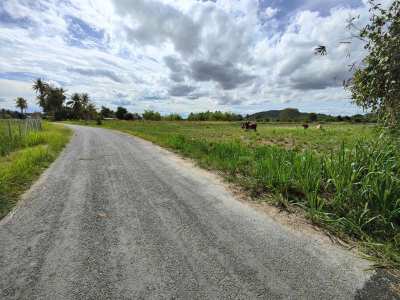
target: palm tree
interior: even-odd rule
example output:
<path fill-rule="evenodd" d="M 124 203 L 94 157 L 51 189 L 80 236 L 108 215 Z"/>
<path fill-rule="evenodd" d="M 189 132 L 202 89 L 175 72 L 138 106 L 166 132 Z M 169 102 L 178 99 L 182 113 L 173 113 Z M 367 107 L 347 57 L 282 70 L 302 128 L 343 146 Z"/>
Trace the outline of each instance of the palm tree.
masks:
<path fill-rule="evenodd" d="M 43 91 L 44 91 L 47 84 L 44 82 L 43 82 L 41 78 L 38 78 L 38 79 L 34 81 L 33 87 L 32 87 L 34 91 L 36 91 L 38 93 L 43 93 Z"/>
<path fill-rule="evenodd" d="M 65 93 L 67 92 L 63 88 L 59 88 L 51 87 L 50 86 L 47 98 L 48 106 L 49 107 L 51 112 L 57 112 L 61 111 L 66 98 Z"/>
<path fill-rule="evenodd" d="M 88 105 L 87 105 L 85 110 L 86 114 L 86 119 L 95 119 L 97 116 L 97 112 L 95 104 L 91 102 L 89 102 Z"/>
<path fill-rule="evenodd" d="M 67 105 L 71 106 L 73 113 L 74 117 L 78 119 L 80 118 L 82 113 L 83 107 L 82 99 L 80 94 L 76 93 L 75 93 L 71 95 L 70 101 L 67 102 Z"/>
<path fill-rule="evenodd" d="M 32 88 L 38 95 L 37 97 L 38 103 L 43 109 L 46 112 L 48 109 L 48 104 L 46 100 L 46 94 L 47 96 L 49 89 L 49 85 L 45 82 L 41 80 L 43 79 L 38 78 L 34 83 Z"/>
<path fill-rule="evenodd" d="M 85 107 L 89 104 L 90 101 L 89 96 L 87 93 L 82 93 L 81 96 L 82 105 Z"/>
<path fill-rule="evenodd" d="M 16 102 L 16 107 L 20 108 L 21 112 L 22 115 L 25 108 L 26 110 L 28 106 L 27 104 L 27 100 L 21 97 L 19 97 L 15 100 Z"/>
<path fill-rule="evenodd" d="M 327 55 L 327 50 L 326 46 L 322 45 L 320 45 L 314 49 L 314 53 L 318 55 L 324 56 Z"/>

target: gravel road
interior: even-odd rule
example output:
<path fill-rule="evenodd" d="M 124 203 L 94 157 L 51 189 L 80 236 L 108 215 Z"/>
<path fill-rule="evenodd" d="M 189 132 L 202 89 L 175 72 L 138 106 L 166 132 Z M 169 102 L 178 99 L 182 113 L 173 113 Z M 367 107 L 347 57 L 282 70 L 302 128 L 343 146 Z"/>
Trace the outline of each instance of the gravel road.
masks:
<path fill-rule="evenodd" d="M 323 242 L 317 237 L 296 233 L 273 220 L 265 214 L 236 199 L 213 175 L 183 162 L 173 154 L 148 142 L 109 130 L 71 125 L 75 132 L 72 140 L 61 155 L 25 195 L 16 209 L 0 222 L 0 299 L 348 299 L 372 297 L 365 288 L 371 285 L 375 297 L 380 298 L 380 285 L 373 285 L 375 274 L 364 270 L 369 267 L 367 262 L 340 248 Z"/>

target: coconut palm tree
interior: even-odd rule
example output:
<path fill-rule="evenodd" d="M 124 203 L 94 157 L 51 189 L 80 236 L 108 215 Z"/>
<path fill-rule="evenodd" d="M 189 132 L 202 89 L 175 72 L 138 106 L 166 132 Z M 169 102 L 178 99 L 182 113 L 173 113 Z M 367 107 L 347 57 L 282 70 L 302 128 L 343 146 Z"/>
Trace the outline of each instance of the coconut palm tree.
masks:
<path fill-rule="evenodd" d="M 72 94 L 70 99 L 67 103 L 72 109 L 74 117 L 74 118 L 78 119 L 81 117 L 84 106 L 83 107 L 82 99 L 81 95 L 77 93 L 73 93 L 75 94 Z"/>
<path fill-rule="evenodd" d="M 314 53 L 318 55 L 324 56 L 327 55 L 327 50 L 326 46 L 322 45 L 320 45 L 314 49 Z"/>
<path fill-rule="evenodd" d="M 62 88 L 57 88 L 50 86 L 49 91 L 47 97 L 48 106 L 50 111 L 54 113 L 54 112 L 58 112 L 62 110 L 63 105 L 66 99 L 65 92 L 67 91 Z"/>
<path fill-rule="evenodd" d="M 23 111 L 27 109 L 28 105 L 27 104 L 27 100 L 21 97 L 19 97 L 15 100 L 16 102 L 16 107 L 20 108 L 21 112 L 22 115 L 23 113 Z"/>
<path fill-rule="evenodd" d="M 48 109 L 47 97 L 46 97 L 49 91 L 49 85 L 41 79 L 39 77 L 34 83 L 32 88 L 38 95 L 37 97 L 38 103 L 43 109 L 46 113 Z"/>
<path fill-rule="evenodd" d="M 89 119 L 95 119 L 97 116 L 97 112 L 95 104 L 91 102 L 89 102 L 88 105 L 87 105 L 85 110 L 86 114 L 86 118 Z"/>
<path fill-rule="evenodd" d="M 81 101 L 83 106 L 85 107 L 89 104 L 90 100 L 89 95 L 86 93 L 82 93 L 81 96 Z"/>

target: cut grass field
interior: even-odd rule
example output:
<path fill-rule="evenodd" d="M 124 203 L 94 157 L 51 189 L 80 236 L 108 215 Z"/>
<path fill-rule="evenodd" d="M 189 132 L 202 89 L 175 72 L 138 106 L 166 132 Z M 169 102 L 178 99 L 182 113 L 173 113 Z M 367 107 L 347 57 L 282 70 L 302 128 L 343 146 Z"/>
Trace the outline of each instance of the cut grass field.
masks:
<path fill-rule="evenodd" d="M 3 140 L 2 146 L 7 142 L 7 148 L 3 147 L 4 151 L 0 155 L 0 219 L 6 215 L 16 204 L 19 197 L 57 156 L 66 144 L 71 134 L 71 130 L 57 124 L 43 123 L 42 130 L 29 132 L 23 135 L 15 137 L 11 142 L 5 135 L 4 131 L 0 131 L 0 140 Z"/>
<path fill-rule="evenodd" d="M 240 129 L 240 123 L 204 122 L 186 122 L 106 121 L 100 126 L 126 132 L 146 139 L 196 160 L 201 166 L 222 172 L 227 179 L 239 185 L 255 198 L 271 201 L 285 208 L 296 206 L 302 208 L 310 220 L 344 239 L 356 241 L 362 250 L 373 257 L 378 265 L 400 269 L 400 156 L 397 145 L 392 138 L 382 135 L 373 125 L 327 124 L 320 130 L 314 127 L 304 130 L 300 125 L 259 124 L 257 132 L 246 132 Z"/>

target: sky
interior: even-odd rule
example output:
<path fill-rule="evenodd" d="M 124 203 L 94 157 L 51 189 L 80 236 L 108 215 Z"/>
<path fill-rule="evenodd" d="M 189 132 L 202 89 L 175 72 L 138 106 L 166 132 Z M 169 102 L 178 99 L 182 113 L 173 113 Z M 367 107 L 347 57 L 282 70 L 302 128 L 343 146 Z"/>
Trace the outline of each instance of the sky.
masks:
<path fill-rule="evenodd" d="M 350 94 L 343 89 L 342 82 L 350 77 L 349 65 L 360 62 L 365 55 L 362 42 L 356 39 L 346 44 L 353 33 L 346 28 L 346 20 L 358 15 L 357 23 L 360 27 L 368 21 L 368 8 L 365 0 L 121 0 L 0 0 L 0 108 L 15 109 L 15 97 L 22 96 L 28 100 L 29 111 L 39 111 L 32 88 L 32 81 L 39 77 L 67 90 L 68 95 L 77 92 L 87 92 L 98 108 L 103 105 L 114 109 L 122 105 L 132 112 L 142 112 L 148 108 L 165 114 L 173 112 L 183 114 L 208 110 L 221 110 L 245 114 L 260 111 L 290 107 L 298 108 L 302 111 L 345 115 L 363 112 L 351 103 Z M 313 49 L 319 45 L 326 45 L 329 53 L 325 56 L 316 56 Z"/>

